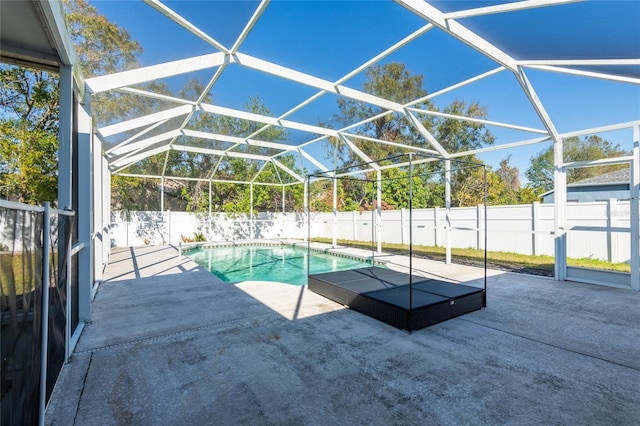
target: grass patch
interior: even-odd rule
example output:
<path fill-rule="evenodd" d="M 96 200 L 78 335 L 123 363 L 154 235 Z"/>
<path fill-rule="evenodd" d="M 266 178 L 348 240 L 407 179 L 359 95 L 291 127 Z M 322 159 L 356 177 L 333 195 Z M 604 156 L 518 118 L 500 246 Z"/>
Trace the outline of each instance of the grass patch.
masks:
<path fill-rule="evenodd" d="M 487 264 L 489 268 L 551 276 L 554 272 L 554 257 L 543 255 L 527 255 L 516 253 L 487 251 Z M 567 259 L 568 265 L 594 269 L 607 270 L 625 272 L 630 272 L 630 265 L 625 263 L 614 263 L 593 259 L 572 259 Z M 470 264 L 480 266 L 484 265 L 484 250 L 452 248 L 452 259 L 453 263 Z M 413 245 L 413 256 L 445 261 L 445 247 L 440 247 Z M 396 253 L 407 253 L 409 249 L 408 245 L 388 243 L 383 243 L 382 247 L 385 252 Z M 372 244 L 368 242 L 346 240 L 338 240 L 338 244 L 357 248 L 370 249 Z M 332 243 L 331 238 L 313 238 L 312 241 L 326 243 Z"/>
<path fill-rule="evenodd" d="M 36 275 L 41 274 L 41 269 L 37 262 L 42 260 L 36 258 L 35 253 L 25 254 L 7 252 L 5 253 L 0 253 L 0 279 L 2 294 L 5 296 L 13 295 L 18 296 L 32 291 L 36 286 L 37 281 L 42 278 Z"/>
<path fill-rule="evenodd" d="M 567 262 L 569 266 L 580 267 L 585 268 L 605 270 L 623 272 L 630 272 L 630 264 L 626 263 L 611 263 L 603 260 L 587 258 L 577 258 L 579 259 L 568 258 Z"/>

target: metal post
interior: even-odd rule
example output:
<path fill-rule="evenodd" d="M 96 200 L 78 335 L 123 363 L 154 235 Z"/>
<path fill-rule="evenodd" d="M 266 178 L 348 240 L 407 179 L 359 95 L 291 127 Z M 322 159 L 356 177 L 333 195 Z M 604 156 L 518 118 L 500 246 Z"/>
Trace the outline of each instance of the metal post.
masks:
<path fill-rule="evenodd" d="M 411 320 L 412 300 L 412 288 L 413 266 L 412 268 L 413 254 L 412 221 L 412 214 L 413 208 L 412 204 L 413 196 L 413 187 L 412 170 L 413 166 L 412 161 L 413 157 L 412 153 L 409 153 L 409 291 L 409 315 L 408 319 Z M 411 326 L 409 323 L 409 330 L 411 330 Z"/>
<path fill-rule="evenodd" d="M 332 241 L 332 247 L 337 247 L 337 227 L 338 223 L 337 216 L 337 178 L 334 172 L 333 181 L 333 197 L 332 201 L 333 207 L 333 218 Z M 337 143 L 334 148 L 333 157 L 333 167 L 335 171 L 337 168 Z"/>
<path fill-rule="evenodd" d="M 253 187 L 254 189 L 253 182 L 250 185 L 250 239 L 254 239 L 254 230 L 253 211 L 253 204 L 254 192 Z"/>
<path fill-rule="evenodd" d="M 164 176 L 161 177 L 160 192 L 160 210 L 162 215 L 164 215 Z"/>
<path fill-rule="evenodd" d="M 171 242 L 171 211 L 170 209 L 167 211 L 168 215 L 168 235 L 167 242 L 170 246 Z"/>
<path fill-rule="evenodd" d="M 483 215 L 485 210 L 483 204 L 478 204 L 476 211 L 476 218 L 477 234 L 476 239 L 477 249 L 480 250 L 484 248 L 484 220 Z"/>
<path fill-rule="evenodd" d="M 630 284 L 633 290 L 640 291 L 640 126 L 633 127 L 633 149 L 632 153 L 633 159 L 630 166 L 630 237 L 631 244 L 630 251 L 630 260 L 631 272 L 630 277 L 631 281 Z"/>
<path fill-rule="evenodd" d="M 309 218 L 308 197 L 308 192 L 310 188 L 310 177 L 312 176 L 308 175 L 304 185 L 304 198 L 303 207 L 305 211 L 306 215 L 305 215 L 307 222 L 307 264 L 306 262 L 307 270 L 307 276 L 311 275 L 310 266 L 310 260 L 311 250 L 310 246 L 311 234 L 311 222 Z"/>
<path fill-rule="evenodd" d="M 563 157 L 563 139 L 559 138 L 554 144 L 554 201 L 555 231 L 554 235 L 555 251 L 555 265 L 554 278 L 558 281 L 562 281 L 566 279 L 567 270 L 566 253 L 567 238 L 566 233 L 566 172 L 563 166 L 564 162 Z"/>
<path fill-rule="evenodd" d="M 286 208 L 285 203 L 285 198 L 286 194 L 285 191 L 285 187 L 286 186 L 282 185 L 282 211 L 280 223 L 281 223 L 281 237 L 285 237 L 285 212 Z"/>
<path fill-rule="evenodd" d="M 538 255 L 540 251 L 539 232 L 540 227 L 539 224 L 539 207 L 540 203 L 536 201 L 532 203 L 532 234 L 533 232 L 532 239 L 532 255 Z"/>
<path fill-rule="evenodd" d="M 445 263 L 450 265 L 451 261 L 451 162 L 448 158 L 445 161 L 445 230 L 445 249 L 446 253 L 445 258 Z"/>
<path fill-rule="evenodd" d="M 353 235 L 353 240 L 356 241 L 358 240 L 357 225 L 357 213 L 354 209 L 354 211 L 352 211 L 352 215 Z"/>
<path fill-rule="evenodd" d="M 487 229 L 487 203 L 488 199 L 487 186 L 487 170 L 486 165 L 483 165 L 483 184 L 484 212 L 484 284 L 483 303 L 483 307 L 487 307 L 487 243 L 488 239 L 487 234 L 488 234 Z"/>
<path fill-rule="evenodd" d="M 41 321 L 41 356 L 39 408 L 39 425 L 44 425 L 44 417 L 46 402 L 47 361 L 48 337 L 49 296 L 49 262 L 50 240 L 50 203 L 45 201 L 44 206 L 43 231 L 43 247 L 42 270 L 42 298 Z"/>
<path fill-rule="evenodd" d="M 375 250 L 374 246 L 375 242 L 375 208 L 373 207 L 375 204 L 375 196 L 372 190 L 371 209 L 371 240 L 372 262 L 372 266 L 374 265 L 375 261 Z"/>
<path fill-rule="evenodd" d="M 308 192 L 310 189 L 310 174 L 305 181 L 304 186 L 303 209 L 304 213 L 304 217 L 307 223 L 308 232 L 307 239 L 309 240 L 311 236 L 310 233 L 311 233 L 310 228 L 311 228 L 310 221 L 310 213 L 308 203 Z"/>
<path fill-rule="evenodd" d="M 382 209 L 381 206 L 382 202 L 381 187 L 381 171 L 382 170 L 378 169 L 376 175 L 377 175 L 376 186 L 376 197 L 378 201 L 376 211 L 376 218 L 377 242 L 377 252 L 382 254 L 382 222 L 381 213 Z"/>
<path fill-rule="evenodd" d="M 613 239 L 618 240 L 614 236 L 612 232 L 612 228 L 614 225 L 613 213 L 614 211 L 614 206 L 617 206 L 617 199 L 613 198 L 607 199 L 607 210 L 606 233 L 607 262 L 614 262 L 613 257 Z"/>
<path fill-rule="evenodd" d="M 210 179 L 208 183 L 209 195 L 209 199 L 208 220 L 208 231 L 207 240 L 211 240 L 212 217 L 212 183 Z"/>
<path fill-rule="evenodd" d="M 93 193 L 92 204 L 92 235 L 91 242 L 93 249 L 92 260 L 93 266 L 93 281 L 95 284 L 102 282 L 104 265 L 103 261 L 103 243 L 106 238 L 103 231 L 103 220 L 102 215 L 104 198 L 102 180 L 103 182 L 103 171 L 102 162 L 104 158 L 102 154 L 102 146 L 100 141 L 92 138 L 91 166 L 92 174 L 92 187 Z M 95 294 L 96 286 L 93 286 L 92 299 Z"/>
<path fill-rule="evenodd" d="M 337 230 L 338 226 L 337 209 L 337 179 L 334 175 L 333 180 L 333 218 L 332 241 L 332 247 L 337 247 Z"/>
<path fill-rule="evenodd" d="M 434 243 L 436 247 L 440 247 L 441 245 L 441 232 L 439 227 L 440 219 L 440 207 L 435 205 L 434 210 L 434 226 L 435 230 L 434 235 L 435 243 Z"/>
<path fill-rule="evenodd" d="M 64 236 L 64 257 L 66 264 L 65 291 L 66 296 L 65 307 L 65 319 L 66 317 L 65 326 L 65 364 L 69 361 L 72 349 L 71 346 L 71 337 L 75 330 L 71 330 L 71 318 L 72 314 L 71 297 L 71 272 L 72 264 L 71 259 L 72 235 L 72 231 L 70 228 Z M 66 206 L 65 210 L 71 210 L 71 206 Z M 58 239 L 62 236 L 58 235 Z M 69 222 L 68 226 L 71 225 Z"/>
<path fill-rule="evenodd" d="M 405 245 L 405 228 L 406 230 L 405 215 L 406 211 L 403 207 L 400 211 L 400 219 L 401 225 L 400 223 L 401 233 L 400 231 L 401 238 L 401 242 L 400 240 L 401 245 Z"/>
<path fill-rule="evenodd" d="M 93 178 L 92 152 L 93 128 L 91 111 L 90 94 L 86 93 L 84 103 L 77 105 L 78 149 L 78 185 L 77 192 L 78 196 L 77 207 L 78 234 L 77 243 L 84 243 L 84 247 L 78 252 L 78 305 L 79 321 L 86 323 L 91 323 L 91 304 L 94 280 L 94 254 L 92 240 L 93 229 L 92 224 L 93 211 L 94 207 L 92 182 Z"/>
<path fill-rule="evenodd" d="M 73 71 L 71 67 L 67 66 L 61 66 L 59 80 L 59 104 L 58 157 L 58 201 L 59 205 L 66 209 L 70 210 L 72 205 L 72 161 L 73 105 L 74 100 L 73 93 Z M 65 283 L 65 290 L 67 295 L 65 306 L 65 313 L 67 320 L 65 326 L 65 362 L 67 362 L 70 356 L 71 349 L 70 339 L 72 334 L 71 325 L 71 299 L 70 295 L 71 277 L 71 263 L 70 254 L 67 250 L 65 259 L 67 271 Z M 71 234 L 69 234 L 68 239 L 65 235 L 65 250 L 71 247 Z"/>
<path fill-rule="evenodd" d="M 72 178 L 71 174 L 72 166 L 72 144 L 73 122 L 73 72 L 71 67 L 65 66 L 61 66 L 59 80 L 59 119 L 58 144 L 59 148 L 58 157 L 58 206 L 72 206 Z"/>

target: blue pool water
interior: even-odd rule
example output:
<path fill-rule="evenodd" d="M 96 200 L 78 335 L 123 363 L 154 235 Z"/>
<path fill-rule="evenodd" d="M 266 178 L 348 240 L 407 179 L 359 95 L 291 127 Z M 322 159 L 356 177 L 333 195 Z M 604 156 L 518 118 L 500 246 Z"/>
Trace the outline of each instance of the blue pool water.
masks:
<path fill-rule="evenodd" d="M 281 282 L 296 285 L 303 285 L 307 283 L 307 249 L 283 246 L 235 246 L 231 247 L 201 248 L 186 253 L 193 261 L 202 266 L 224 281 L 229 282 L 235 282 L 251 280 Z M 311 252 L 310 265 L 312 274 L 353 269 L 370 266 L 370 263 L 355 259 L 340 257 L 322 253 Z"/>

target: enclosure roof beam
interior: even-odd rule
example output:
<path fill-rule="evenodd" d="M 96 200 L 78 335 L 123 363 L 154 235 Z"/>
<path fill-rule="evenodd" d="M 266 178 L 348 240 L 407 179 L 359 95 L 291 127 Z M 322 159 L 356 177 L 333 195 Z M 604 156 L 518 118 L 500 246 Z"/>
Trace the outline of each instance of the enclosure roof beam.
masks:
<path fill-rule="evenodd" d="M 427 20 L 435 25 L 443 31 L 452 36 L 513 72 L 515 76 L 545 127 L 554 140 L 558 141 L 558 133 L 555 127 L 529 81 L 517 61 L 508 54 L 456 21 L 452 19 L 447 19 L 445 14 L 429 4 L 421 0 L 394 0 L 413 12 L 413 13 Z"/>
<path fill-rule="evenodd" d="M 180 135 L 180 130 L 173 130 L 168 132 L 167 132 L 144 139 L 140 140 L 136 142 L 130 143 L 125 146 L 121 146 L 113 148 L 109 153 L 111 157 L 118 156 L 122 156 L 122 155 L 143 149 L 146 147 L 151 146 L 163 141 L 168 140 Z"/>
<path fill-rule="evenodd" d="M 145 126 L 169 119 L 185 115 L 191 112 L 194 107 L 190 105 L 183 105 L 177 107 L 140 117 L 103 127 L 98 129 L 98 133 L 103 137 L 107 137 Z"/>
<path fill-rule="evenodd" d="M 517 71 L 514 73 L 518 81 L 543 124 L 556 143 L 559 139 L 559 135 L 555 126 L 530 82 L 529 81 L 522 67 L 518 67 Z"/>
<path fill-rule="evenodd" d="M 523 66 L 541 66 L 545 65 L 550 66 L 640 66 L 640 59 L 559 59 L 547 59 L 549 60 L 542 59 L 540 60 L 518 60 L 518 65 Z"/>
<path fill-rule="evenodd" d="M 262 123 L 271 124 L 276 126 L 285 127 L 297 130 L 324 135 L 332 136 L 336 136 L 337 132 L 335 130 L 307 124 L 285 120 L 279 120 L 275 118 L 259 114 L 204 103 L 199 106 L 205 111 L 211 113 L 247 120 Z"/>
<path fill-rule="evenodd" d="M 271 160 L 273 163 L 275 165 L 286 172 L 300 182 L 304 182 L 304 178 L 299 175 L 286 166 L 276 159 L 272 158 Z"/>
<path fill-rule="evenodd" d="M 158 138 L 153 141 L 153 143 L 147 143 L 143 145 L 139 145 L 134 149 L 123 154 L 109 158 L 108 162 L 110 166 L 114 164 L 117 165 L 122 163 L 126 160 L 133 156 L 137 154 L 142 154 L 155 148 L 161 146 L 168 146 L 168 142 L 164 142 L 169 138 Z"/>
<path fill-rule="evenodd" d="M 387 141 L 371 137 L 354 134 L 345 132 L 340 132 L 344 135 L 354 139 L 360 139 L 382 144 L 396 147 L 413 151 L 440 155 L 437 151 L 420 147 L 394 142 Z"/>
<path fill-rule="evenodd" d="M 509 3 L 491 6 L 475 8 L 452 12 L 444 14 L 444 19 L 458 19 L 481 16 L 491 14 L 495 14 L 516 11 L 548 6 L 552 6 L 556 5 L 584 1 L 582 0 L 527 0 L 523 1 L 516 1 Z"/>
<path fill-rule="evenodd" d="M 270 0 L 262 0 L 256 9 L 254 13 L 238 37 L 231 49 L 229 53 L 233 54 L 236 53 L 244 41 L 260 18 L 266 9 L 270 2 Z"/>
<path fill-rule="evenodd" d="M 590 78 L 594 78 L 611 81 L 625 83 L 636 84 L 636 85 L 640 84 L 640 79 L 638 78 L 616 75 L 600 72 L 587 71 L 554 66 L 540 65 L 531 65 L 527 68 L 570 75 L 573 75 Z"/>
<path fill-rule="evenodd" d="M 181 145 L 177 144 L 173 144 L 171 147 L 173 150 L 206 154 L 236 158 L 240 158 L 256 160 L 263 161 L 270 161 L 271 157 L 267 156 L 247 153 L 228 151 L 219 150 L 208 148 L 197 147 Z"/>
<path fill-rule="evenodd" d="M 238 137 L 198 131 L 187 129 L 182 130 L 182 132 L 186 136 L 210 140 L 246 145 L 250 145 L 287 151 L 293 151 L 298 150 L 296 146 L 289 145 L 281 143 L 271 142 L 252 139 L 246 139 Z"/>
<path fill-rule="evenodd" d="M 343 134 L 340 134 L 340 137 L 356 155 L 365 161 L 365 163 L 369 164 L 371 168 L 376 171 L 380 171 L 380 167 L 367 155 L 354 144 L 348 137 Z"/>
<path fill-rule="evenodd" d="M 462 81 L 449 86 L 435 92 L 429 94 L 423 97 L 410 102 L 405 105 L 407 107 L 416 105 L 420 103 L 437 97 L 441 95 L 468 85 L 484 79 L 499 73 L 506 70 L 502 65 L 498 67 L 483 73 Z"/>
<path fill-rule="evenodd" d="M 223 158 L 221 155 L 219 158 L 218 156 L 218 160 L 215 165 L 208 174 L 207 177 L 208 180 L 212 180 L 215 175 L 219 167 L 222 162 Z"/>
<path fill-rule="evenodd" d="M 128 87 L 123 87 L 115 90 L 118 91 L 144 97 L 165 101 L 181 104 L 192 105 L 196 105 L 197 102 L 172 96 L 166 95 L 160 93 L 156 93 L 145 90 Z"/>
<path fill-rule="evenodd" d="M 301 148 L 298 148 L 297 151 L 305 158 L 321 170 L 327 172 L 325 171 L 329 171 L 329 169 L 321 163 L 313 156 L 308 153 Z"/>
<path fill-rule="evenodd" d="M 371 168 L 367 168 L 367 169 L 360 170 L 356 170 L 340 173 L 335 175 L 336 178 L 340 178 L 347 177 L 358 174 L 373 172 L 377 172 L 378 171 Z M 327 176 L 328 177 L 322 176 L 313 176 L 319 180 L 325 179 L 329 179 L 331 177 Z"/>
<path fill-rule="evenodd" d="M 250 182 L 252 184 L 254 184 L 259 175 L 260 175 L 265 168 L 269 162 L 265 161 L 261 166 Z"/>
<path fill-rule="evenodd" d="M 448 19 L 447 15 L 429 4 L 421 0 L 394 0 L 410 11 L 435 25 L 443 31 L 447 33 L 500 64 L 511 71 L 516 72 L 517 68 L 517 61 L 506 53 L 464 26 L 452 19 Z"/>
<path fill-rule="evenodd" d="M 137 140 L 144 135 L 149 132 L 163 124 L 165 124 L 169 119 L 160 121 L 146 128 L 129 138 L 115 145 L 109 149 L 104 152 L 107 157 L 118 150 L 123 148 L 127 145 Z M 102 146 L 105 146 L 104 141 Z M 98 133 L 96 136 L 100 136 Z"/>
<path fill-rule="evenodd" d="M 640 120 L 633 121 L 615 124 L 576 131 L 562 133 L 559 135 L 563 138 L 593 134 L 597 133 L 606 132 L 624 129 L 632 129 L 636 126 L 640 126 Z"/>
<path fill-rule="evenodd" d="M 157 0 L 142 0 L 148 5 L 166 17 L 179 25 L 202 40 L 219 50 L 225 53 L 231 52 L 223 45 L 198 28 L 190 22 Z"/>
<path fill-rule="evenodd" d="M 611 158 L 604 158 L 596 160 L 579 161 L 573 162 L 564 163 L 563 166 L 564 169 L 577 168 L 583 168 L 597 166 L 617 165 L 622 164 L 631 164 L 634 158 L 631 154 L 631 156 L 626 156 Z"/>
<path fill-rule="evenodd" d="M 159 147 L 142 152 L 120 160 L 114 162 L 109 166 L 112 172 L 115 173 L 143 159 L 156 154 L 164 152 L 169 150 L 169 146 L 170 145 L 166 144 Z"/>
<path fill-rule="evenodd" d="M 422 158 L 420 159 L 414 160 L 410 162 L 404 162 L 391 165 L 381 166 L 381 169 L 384 170 L 402 167 L 407 167 L 413 165 L 413 166 L 426 163 L 433 162 L 441 160 L 437 158 Z"/>
<path fill-rule="evenodd" d="M 439 117 L 455 119 L 454 120 L 471 122 L 486 125 L 490 125 L 533 133 L 544 134 L 548 134 L 547 130 L 527 127 L 482 119 L 475 118 L 427 110 L 419 108 L 406 108 L 409 110 L 417 113 Z"/>
<path fill-rule="evenodd" d="M 546 137 L 541 137 L 527 140 L 510 143 L 506 143 L 498 145 L 494 145 L 472 150 L 454 153 L 449 157 L 452 159 L 457 158 L 483 153 L 514 148 L 546 142 L 552 140 L 550 136 L 544 136 Z"/>
<path fill-rule="evenodd" d="M 135 69 L 92 78 L 84 80 L 91 93 L 98 93 L 124 87 L 143 83 L 164 78 L 216 67 L 224 64 L 227 60 L 225 54 L 221 52 L 199 56 Z"/>
<path fill-rule="evenodd" d="M 426 128 L 418 118 L 407 108 L 404 114 L 416 129 L 435 149 L 441 156 L 445 158 L 450 158 L 448 153 L 437 140 Z"/>
<path fill-rule="evenodd" d="M 283 185 L 284 183 L 280 172 L 278 168 L 279 167 L 274 166 L 274 169 L 278 178 L 279 182 Z M 273 157 L 272 160 L 273 162 Z"/>
<path fill-rule="evenodd" d="M 390 109 L 398 112 L 402 112 L 402 105 L 373 95 L 338 84 L 307 74 L 247 55 L 238 53 L 233 55 L 233 59 L 237 64 L 269 74 L 284 78 L 302 84 L 373 105 L 386 109 Z"/>
<path fill-rule="evenodd" d="M 138 174 L 126 173 L 122 173 L 114 172 L 113 175 L 116 175 L 126 177 L 144 178 L 159 179 L 168 179 L 176 181 L 184 180 L 185 181 L 189 181 L 208 182 L 226 184 L 248 184 L 253 183 L 254 185 L 273 186 L 283 186 L 279 183 L 270 183 L 254 182 L 234 180 L 215 179 L 199 178 L 188 177 L 174 176 L 152 175 Z M 285 186 L 293 185 L 294 184 L 298 184 L 297 182 L 293 183 L 285 184 Z"/>
<path fill-rule="evenodd" d="M 367 61 L 339 79 L 333 85 L 338 85 L 344 83 L 370 66 L 378 62 L 382 59 L 434 28 L 433 24 L 427 24 L 407 36 L 382 52 Z M 326 89 L 316 93 L 280 116 L 279 119 L 283 119 L 299 110 L 327 93 Z M 253 137 L 270 127 L 270 125 L 266 125 L 248 137 Z"/>

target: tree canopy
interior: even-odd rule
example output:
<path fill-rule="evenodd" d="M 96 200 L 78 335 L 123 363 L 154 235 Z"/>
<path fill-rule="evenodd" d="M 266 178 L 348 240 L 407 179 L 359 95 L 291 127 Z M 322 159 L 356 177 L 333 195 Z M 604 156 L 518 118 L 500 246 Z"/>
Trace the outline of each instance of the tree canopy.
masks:
<path fill-rule="evenodd" d="M 333 119 L 342 126 L 348 126 L 372 116 L 379 117 L 353 128 L 351 132 L 364 138 L 353 137 L 352 142 L 372 160 L 384 164 L 386 159 L 404 154 L 410 151 L 398 145 L 417 147 L 431 150 L 435 149 L 428 141 L 404 115 L 396 113 L 383 114 L 383 109 L 355 100 L 339 98 L 337 102 L 340 112 Z M 365 71 L 366 80 L 363 84 L 363 90 L 368 93 L 390 99 L 401 104 L 406 104 L 412 100 L 425 98 L 427 93 L 423 86 L 423 75 L 413 75 L 404 64 L 392 62 L 384 65 L 375 65 Z M 449 153 L 476 149 L 493 143 L 495 138 L 482 123 L 420 114 L 419 121 Z M 423 183 L 421 175 L 429 175 L 436 171 L 432 165 L 416 166 L 414 181 L 414 201 L 421 200 L 416 205 L 427 207 L 444 204 L 444 176 L 441 172 L 439 182 Z M 384 199 L 387 208 L 400 208 L 406 205 L 406 197 L 409 187 L 408 175 L 401 177 L 405 172 L 387 172 L 390 180 L 385 186 L 394 189 L 386 192 Z M 339 160 L 337 167 L 351 167 L 365 162 L 342 141 L 331 139 L 327 157 L 337 156 Z M 476 102 L 468 103 L 461 99 L 456 99 L 444 108 L 444 113 L 475 118 L 487 118 L 488 113 L 485 107 Z M 341 205 L 357 205 L 362 207 L 368 198 L 356 182 L 341 180 Z M 418 109 L 438 111 L 437 107 L 427 99 L 411 105 Z M 472 187 L 458 182 L 454 189 L 468 192 Z M 454 193 L 453 200 L 466 203 L 470 198 L 461 194 L 457 198 Z M 386 144 L 373 142 L 365 137 L 396 143 Z M 456 173 L 453 177 L 454 181 L 464 178 L 462 174 Z M 479 162 L 477 158 L 470 156 L 466 161 Z M 479 199 L 484 199 L 481 192 Z"/>
<path fill-rule="evenodd" d="M 286 210 L 302 210 L 303 185 L 291 185 L 283 192 L 281 187 L 296 180 L 273 162 L 216 156 L 170 149 L 129 166 L 122 172 L 165 175 L 163 186 L 158 178 L 135 178 L 115 175 L 112 179 L 112 206 L 116 209 L 160 209 L 160 194 L 164 194 L 165 208 L 203 212 L 209 210 L 209 196 L 214 211 L 249 212 L 250 185 L 214 182 L 214 191 L 209 192 L 209 179 L 250 182 L 257 178 L 275 185 L 253 185 L 254 210 L 279 210 L 284 203 Z M 53 73 L 0 63 L 0 193 L 28 203 L 55 200 L 57 193 L 57 140 L 59 109 L 58 76 Z M 124 29 L 111 22 L 85 0 L 63 0 L 67 20 L 85 78 L 136 68 L 142 48 Z M 373 160 L 385 165 L 385 159 L 410 152 L 407 147 L 435 149 L 403 113 L 385 111 L 380 107 L 339 96 L 337 103 L 339 113 L 333 117 L 333 125 L 351 126 L 373 116 L 377 118 L 351 128 L 348 140 Z M 486 167 L 487 197 L 491 204 L 529 203 L 537 199 L 537 195 L 553 187 L 553 146 L 533 157 L 526 174 L 530 184 L 521 187 L 518 168 L 509 165 L 510 155 L 503 159 L 497 171 Z M 404 64 L 393 62 L 369 67 L 365 72 L 364 91 L 404 105 L 417 99 L 411 106 L 417 110 L 440 111 L 428 98 L 422 75 L 412 74 Z M 494 143 L 495 138 L 483 123 L 410 112 L 449 153 L 477 149 Z M 98 125 L 162 110 L 169 106 L 166 101 L 116 91 L 93 95 L 94 122 Z M 433 163 L 416 166 L 411 183 L 414 207 L 430 207 L 444 204 L 444 174 Z M 196 111 L 185 126 L 190 129 L 244 138 L 263 128 L 264 124 L 242 119 Z M 452 206 L 479 205 L 484 199 L 483 183 L 485 175 L 481 167 L 458 167 L 452 174 Z M 619 147 L 597 136 L 565 140 L 565 161 L 582 161 L 628 154 Z M 362 179 L 340 179 L 338 187 L 338 208 L 342 210 L 370 209 L 375 176 L 365 174 Z M 382 183 L 383 209 L 408 208 L 409 177 L 406 168 L 385 170 Z M 342 140 L 330 138 L 326 156 L 336 159 L 336 168 L 353 167 L 365 161 Z M 441 111 L 449 115 L 485 119 L 489 116 L 487 108 L 477 102 L 455 99 Z M 311 209 L 330 211 L 333 207 L 333 185 L 319 182 L 311 186 Z M 226 149 L 271 157 L 279 151 L 255 145 L 227 143 Z M 201 99 L 206 87 L 199 81 L 193 80 L 186 83 L 179 96 L 191 99 Z M 284 129 L 273 126 L 262 130 L 257 137 L 266 141 L 285 142 L 288 136 Z M 270 117 L 270 109 L 258 96 L 249 98 L 243 110 Z M 601 167 L 576 169 L 569 172 L 568 181 L 573 182 L 603 172 Z M 301 170 L 297 157 L 284 153 L 276 160 L 303 177 L 308 171 Z M 179 136 L 173 143 L 212 149 L 210 140 Z M 141 86 L 156 93 L 173 95 L 165 83 L 149 83 Z M 474 155 L 463 159 L 471 164 L 480 162 Z M 178 175 L 197 179 L 191 181 L 179 180 Z M 204 101 L 214 104 L 212 97 L 206 93 Z M 164 131 L 160 124 L 150 135 Z M 371 138 L 390 143 L 372 143 Z M 607 166 L 606 171 L 614 170 L 619 166 Z"/>
<path fill-rule="evenodd" d="M 58 128 L 59 114 L 59 78 L 55 73 L 2 63 L 0 67 L 0 155 L 0 192 L 19 201 L 33 204 L 48 200 L 55 202 L 57 195 Z M 110 22 L 84 0 L 63 0 L 71 35 L 86 78 L 101 73 L 119 71 L 137 64 L 136 57 L 142 50 L 125 30 Z M 98 103 L 95 113 L 104 115 L 106 111 L 120 112 L 132 106 L 121 100 L 115 100 L 105 97 L 103 102 Z"/>

